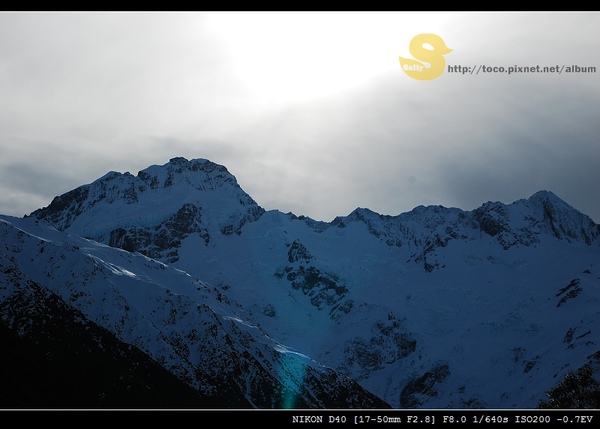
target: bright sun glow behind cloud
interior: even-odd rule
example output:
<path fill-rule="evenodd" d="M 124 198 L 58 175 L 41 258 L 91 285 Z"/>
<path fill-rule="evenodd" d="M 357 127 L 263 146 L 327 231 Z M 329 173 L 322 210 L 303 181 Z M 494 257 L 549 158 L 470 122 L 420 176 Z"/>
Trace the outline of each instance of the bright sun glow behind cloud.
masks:
<path fill-rule="evenodd" d="M 400 26 L 397 13 L 310 13 L 306 12 L 284 13 L 212 13 L 206 23 L 231 52 L 229 56 L 236 75 L 252 93 L 269 103 L 307 101 L 329 96 L 361 85 L 387 72 L 398 72 L 398 56 L 407 54 L 408 40 L 424 27 Z M 433 28 L 443 20 L 441 16 L 429 15 L 428 19 Z"/>

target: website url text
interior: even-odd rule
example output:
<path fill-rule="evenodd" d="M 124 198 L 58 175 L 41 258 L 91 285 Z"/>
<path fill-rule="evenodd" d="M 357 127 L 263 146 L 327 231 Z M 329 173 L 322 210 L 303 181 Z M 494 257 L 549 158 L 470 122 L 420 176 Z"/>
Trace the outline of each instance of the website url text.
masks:
<path fill-rule="evenodd" d="M 507 74 L 530 73 L 556 73 L 560 74 L 565 73 L 596 73 L 596 67 L 573 65 L 568 65 L 542 66 L 538 65 L 534 66 L 519 66 L 515 65 L 506 67 L 502 66 L 496 66 L 478 65 L 472 66 L 452 65 L 448 65 L 447 68 L 448 73 L 472 74 L 489 73 L 503 73 Z"/>

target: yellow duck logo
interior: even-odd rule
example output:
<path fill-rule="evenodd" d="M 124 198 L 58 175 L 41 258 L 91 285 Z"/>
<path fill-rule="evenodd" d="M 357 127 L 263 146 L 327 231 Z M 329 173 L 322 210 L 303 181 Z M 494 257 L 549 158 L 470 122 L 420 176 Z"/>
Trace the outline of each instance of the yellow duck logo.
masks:
<path fill-rule="evenodd" d="M 453 51 L 448 48 L 442 38 L 434 34 L 425 33 L 415 36 L 411 41 L 409 47 L 409 51 L 412 56 L 420 61 L 409 58 L 399 57 L 399 61 L 402 69 L 408 76 L 418 80 L 431 80 L 440 76 L 443 72 L 446 66 L 446 62 L 443 56 Z M 424 48 L 426 44 L 432 46 L 433 49 Z M 423 63 L 428 63 L 428 66 Z"/>

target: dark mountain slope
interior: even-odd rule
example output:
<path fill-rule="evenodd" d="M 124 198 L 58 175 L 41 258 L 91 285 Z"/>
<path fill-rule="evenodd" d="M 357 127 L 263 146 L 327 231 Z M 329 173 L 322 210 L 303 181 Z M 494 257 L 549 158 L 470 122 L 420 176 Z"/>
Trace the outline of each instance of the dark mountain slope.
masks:
<path fill-rule="evenodd" d="M 63 300 L 40 285 L 28 280 L 13 267 L 0 266 L 0 276 L 14 285 L 16 291 L 0 305 L 0 375 L 0 408 L 65 408 L 69 409 L 90 408 L 218 408 L 226 406 L 249 406 L 243 397 L 206 397 L 182 382 L 135 347 L 118 340 L 112 333 L 87 320 L 83 314 L 66 304 Z"/>

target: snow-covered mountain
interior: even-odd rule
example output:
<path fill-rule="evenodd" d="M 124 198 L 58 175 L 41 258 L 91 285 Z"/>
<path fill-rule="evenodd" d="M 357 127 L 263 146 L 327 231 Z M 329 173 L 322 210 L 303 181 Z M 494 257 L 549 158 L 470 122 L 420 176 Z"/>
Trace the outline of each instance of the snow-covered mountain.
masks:
<path fill-rule="evenodd" d="M 220 288 L 209 286 L 186 273 L 137 253 L 130 253 L 62 232 L 39 223 L 34 219 L 20 219 L 0 216 L 0 228 L 3 250 L 0 254 L 0 317 L 7 326 L 23 337 L 38 340 L 41 335 L 39 325 L 58 323 L 63 329 L 64 312 L 72 313 L 68 330 L 108 330 L 120 341 L 144 352 L 154 361 L 201 394 L 196 405 L 249 408 L 337 408 L 387 405 L 362 389 L 352 380 L 271 338 L 238 306 L 231 302 Z M 97 343 L 101 349 L 107 347 L 99 334 L 95 334 L 92 343 Z M 48 308 L 54 309 L 55 316 L 49 317 Z"/>
<path fill-rule="evenodd" d="M 54 294 L 88 320 L 114 334 L 118 340 L 138 348 L 205 397 L 230 397 L 247 407 L 371 408 L 391 406 L 397 408 L 535 408 L 563 380 L 585 367 L 595 381 L 600 353 L 600 226 L 547 190 L 509 204 L 491 201 L 472 211 L 423 205 L 397 216 L 382 215 L 361 207 L 328 223 L 260 207 L 240 186 L 226 168 L 203 159 L 175 158 L 163 166 L 152 166 L 136 174 L 113 172 L 56 198 L 49 205 L 22 219 L 3 216 L 1 220 L 0 295 L 2 321 L 24 336 L 27 330 L 10 315 L 17 295 L 25 303 L 33 285 L 47 295 Z"/>

